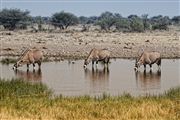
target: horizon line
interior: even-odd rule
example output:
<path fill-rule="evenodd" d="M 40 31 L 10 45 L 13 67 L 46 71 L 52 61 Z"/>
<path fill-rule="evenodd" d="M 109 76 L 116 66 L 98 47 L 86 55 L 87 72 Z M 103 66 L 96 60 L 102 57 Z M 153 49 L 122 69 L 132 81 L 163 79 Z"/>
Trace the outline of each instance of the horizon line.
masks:
<path fill-rule="evenodd" d="M 44 0 L 30 1 L 24 0 L 26 1 L 16 1 L 18 0 L 14 1 L 16 0 L 10 1 L 12 0 L 7 0 L 5 1 L 1 0 L 0 2 L 3 3 L 62 3 L 60 2 L 65 3 L 72 3 L 70 2 L 75 3 L 99 3 L 103 2 L 110 3 L 130 3 L 134 2 L 135 4 L 135 2 L 140 3 L 159 3 L 163 2 L 168 3 L 178 3 L 180 2 L 179 0 L 175 1 L 176 0 L 168 1 L 165 0 L 161 1 L 162 0 L 154 1 L 149 0 L 147 1 L 140 0 L 132 1 L 134 0 L 128 1 L 124 0 L 120 1 L 115 0 L 111 1 L 103 0 L 96 0 L 98 1 L 93 0 L 89 1 L 91 0 L 87 1 L 79 0 L 76 1 L 72 0 L 67 1 L 63 0 L 58 1 L 56 0 L 48 1 Z"/>

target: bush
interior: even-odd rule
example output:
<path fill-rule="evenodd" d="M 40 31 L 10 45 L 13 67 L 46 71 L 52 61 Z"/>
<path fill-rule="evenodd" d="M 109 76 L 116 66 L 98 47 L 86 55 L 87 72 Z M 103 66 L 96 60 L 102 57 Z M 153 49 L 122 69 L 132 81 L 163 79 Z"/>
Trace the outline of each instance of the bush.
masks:
<path fill-rule="evenodd" d="M 172 19 L 172 23 L 175 25 L 180 25 L 180 16 L 174 16 Z"/>
<path fill-rule="evenodd" d="M 13 30 L 17 28 L 21 28 L 25 29 L 29 23 L 30 20 L 29 11 L 22 11 L 18 9 L 2 9 L 4 10 L 0 11 L 0 24 L 4 26 L 4 28 L 9 30 Z"/>
<path fill-rule="evenodd" d="M 158 29 L 159 30 L 167 30 L 168 28 L 166 24 L 161 24 L 155 23 L 154 25 L 153 23 L 152 29 L 154 30 Z"/>
<path fill-rule="evenodd" d="M 152 29 L 155 30 L 157 29 L 162 30 L 167 30 L 168 29 L 168 25 L 172 24 L 171 23 L 169 17 L 165 16 L 164 17 L 161 15 L 157 16 L 155 16 L 151 18 Z"/>
<path fill-rule="evenodd" d="M 115 21 L 114 19 L 110 18 L 108 19 L 103 19 L 97 22 L 96 25 L 99 25 L 101 28 L 101 30 L 109 31 L 112 26 L 114 25 Z"/>
<path fill-rule="evenodd" d="M 142 32 L 144 31 L 144 27 L 143 20 L 141 18 L 137 17 L 130 17 L 132 18 L 128 18 L 130 19 L 131 23 L 130 22 L 131 31 Z"/>
<path fill-rule="evenodd" d="M 99 19 L 96 23 L 97 26 L 98 24 L 101 28 L 101 30 L 109 31 L 111 27 L 115 24 L 116 20 L 115 16 L 111 13 L 109 12 L 105 12 L 103 13 L 102 13 L 100 17 L 99 18 Z"/>
<path fill-rule="evenodd" d="M 92 16 L 88 18 L 87 24 L 94 24 L 98 21 L 98 17 L 96 16 Z"/>
<path fill-rule="evenodd" d="M 51 21 L 52 25 L 56 26 L 54 27 L 59 27 L 61 29 L 67 29 L 68 26 L 77 24 L 78 22 L 78 18 L 74 15 L 70 13 L 68 13 L 61 11 L 63 12 L 53 14 L 52 18 L 51 16 Z"/>
<path fill-rule="evenodd" d="M 149 19 L 148 18 L 148 14 L 143 14 L 145 15 L 142 15 L 143 24 L 144 26 L 144 30 L 150 30 L 151 29 L 151 25 Z"/>
<path fill-rule="evenodd" d="M 115 25 L 116 29 L 119 31 L 127 32 L 130 31 L 130 21 L 127 19 L 123 18 L 121 19 L 117 19 Z"/>
<path fill-rule="evenodd" d="M 42 31 L 42 24 L 44 24 L 44 21 L 42 17 L 41 16 L 37 16 L 33 18 L 33 22 L 36 23 L 37 23 L 38 26 L 38 30 Z"/>
<path fill-rule="evenodd" d="M 79 19 L 80 24 L 88 24 L 88 19 L 89 21 L 88 17 L 80 16 Z"/>

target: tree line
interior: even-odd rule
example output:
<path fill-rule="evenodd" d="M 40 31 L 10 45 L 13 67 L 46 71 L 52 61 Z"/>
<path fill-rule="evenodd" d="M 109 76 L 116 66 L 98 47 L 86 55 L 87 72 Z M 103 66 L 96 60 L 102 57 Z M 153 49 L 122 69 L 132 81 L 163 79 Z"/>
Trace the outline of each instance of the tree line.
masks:
<path fill-rule="evenodd" d="M 4 27 L 4 29 L 10 30 L 21 29 L 26 29 L 28 25 L 36 24 L 38 25 L 38 29 L 41 30 L 43 24 L 48 24 L 52 25 L 56 28 L 62 29 L 66 29 L 70 26 L 80 24 L 84 25 L 83 26 L 83 30 L 86 31 L 87 29 L 87 25 L 94 25 L 99 26 L 102 30 L 106 31 L 110 31 L 112 27 L 113 28 L 117 31 L 130 32 L 143 32 L 149 30 L 157 30 L 155 29 L 162 30 L 167 30 L 169 25 L 180 25 L 180 16 L 175 16 L 171 18 L 167 16 L 157 15 L 159 16 L 148 17 L 148 14 L 144 14 L 141 16 L 134 15 L 130 15 L 127 17 L 120 16 L 122 15 L 118 13 L 112 13 L 107 11 L 102 13 L 100 16 L 92 16 L 88 17 L 82 16 L 78 17 L 75 15 L 71 13 L 65 12 L 63 11 L 54 13 L 51 17 L 47 17 L 37 16 L 35 17 L 31 16 L 29 11 L 23 11 L 19 9 L 4 9 L 0 11 L 0 25 Z"/>

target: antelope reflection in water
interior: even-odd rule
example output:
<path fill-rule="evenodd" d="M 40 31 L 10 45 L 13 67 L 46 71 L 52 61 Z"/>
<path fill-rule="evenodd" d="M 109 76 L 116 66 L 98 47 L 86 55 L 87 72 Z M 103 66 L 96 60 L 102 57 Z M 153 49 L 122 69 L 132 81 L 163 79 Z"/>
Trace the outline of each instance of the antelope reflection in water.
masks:
<path fill-rule="evenodd" d="M 14 70 L 15 75 L 19 78 L 26 79 L 24 80 L 37 81 L 41 81 L 42 79 L 42 74 L 41 69 L 31 71 L 27 70 L 26 72 L 21 70 L 15 69 L 17 70 Z"/>
<path fill-rule="evenodd" d="M 148 72 L 147 73 L 145 69 L 144 72 L 139 71 L 135 71 L 136 84 L 138 89 L 142 89 L 146 90 L 153 89 L 158 89 L 160 88 L 161 80 L 161 71 L 159 70 L 155 72 L 151 72 L 153 71 L 151 70 Z"/>
<path fill-rule="evenodd" d="M 84 69 L 85 75 L 85 77 L 87 80 L 91 80 L 89 81 L 90 83 L 90 88 L 94 93 L 94 91 L 97 92 L 103 92 L 107 91 L 107 89 L 109 85 L 109 68 L 105 67 L 103 69 L 99 69 L 92 67 L 92 68 L 91 70 L 87 68 L 88 69 Z"/>

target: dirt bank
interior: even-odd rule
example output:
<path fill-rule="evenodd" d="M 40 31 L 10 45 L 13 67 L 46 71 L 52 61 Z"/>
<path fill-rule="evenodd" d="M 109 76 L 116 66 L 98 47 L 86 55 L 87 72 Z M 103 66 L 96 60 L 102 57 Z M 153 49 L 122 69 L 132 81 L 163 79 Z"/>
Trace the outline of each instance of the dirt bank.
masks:
<path fill-rule="evenodd" d="M 92 48 L 108 48 L 112 53 L 112 57 L 126 58 L 130 58 L 135 57 L 141 52 L 141 48 L 151 51 L 158 51 L 162 53 L 163 58 L 180 58 L 179 49 L 180 45 L 179 36 L 179 31 L 157 31 L 142 33 L 122 33 L 118 32 L 110 33 L 88 32 L 67 32 L 51 33 L 47 33 L 43 32 L 33 33 L 26 31 L 0 31 L 0 45 L 1 43 L 0 54 L 2 56 L 15 56 L 20 55 L 23 50 L 27 47 L 35 47 L 43 49 L 45 56 L 53 56 L 63 58 L 84 58 Z"/>

